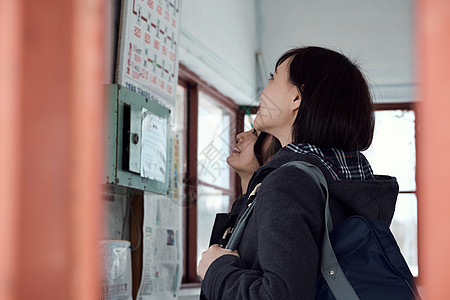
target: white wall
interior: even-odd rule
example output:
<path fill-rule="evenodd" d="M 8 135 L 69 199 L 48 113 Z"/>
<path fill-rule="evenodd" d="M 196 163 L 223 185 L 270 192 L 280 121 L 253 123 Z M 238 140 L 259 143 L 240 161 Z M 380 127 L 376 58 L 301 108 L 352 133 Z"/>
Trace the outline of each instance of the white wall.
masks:
<path fill-rule="evenodd" d="M 413 71 L 413 2 L 409 0 L 235 0 L 182 0 L 180 23 L 180 61 L 225 95 L 232 98 L 239 104 L 254 104 L 258 97 L 258 90 L 267 83 L 267 76 L 279 56 L 287 49 L 303 45 L 317 45 L 339 50 L 359 62 L 373 88 L 374 99 L 379 102 L 391 102 L 414 101 L 414 91 L 415 85 Z M 110 17 L 107 27 L 113 37 L 110 44 L 111 56 L 107 63 L 109 70 L 105 76 L 105 83 L 112 82 L 114 77 L 119 12 L 120 2 L 111 0 Z M 255 57 L 256 50 L 263 52 L 263 77 Z"/>
<path fill-rule="evenodd" d="M 232 98 L 240 104 L 255 104 L 258 97 L 258 90 L 266 84 L 266 77 L 272 69 L 277 58 L 285 51 L 293 47 L 305 45 L 318 45 L 338 50 L 358 62 L 368 79 L 376 102 L 395 102 L 414 101 L 413 48 L 413 3 L 409 0 L 342 0 L 338 1 L 332 0 L 249 0 L 245 1 L 233 0 L 228 1 L 186 0 L 182 5 L 180 44 L 180 61 L 224 94 Z M 258 50 L 263 53 L 263 76 L 256 62 L 255 54 Z"/>
<path fill-rule="evenodd" d="M 212 1 L 202 0 L 187 0 L 182 2 L 180 22 L 180 61 L 206 81 L 215 87 L 221 92 L 240 103 L 250 103 L 256 98 L 256 80 L 255 76 L 256 62 L 255 54 L 257 41 L 256 35 L 255 5 L 253 0 L 216 0 Z"/>
<path fill-rule="evenodd" d="M 328 47 L 342 52 L 359 63 L 369 80 L 374 90 L 374 97 L 376 101 L 393 102 L 412 101 L 414 84 L 413 75 L 413 54 L 412 1 L 406 0 L 339 0 L 320 0 L 316 1 L 304 0 L 257 0 L 258 28 L 258 47 L 264 54 L 264 66 L 268 73 L 272 71 L 277 58 L 286 50 L 296 46 L 315 45 Z"/>

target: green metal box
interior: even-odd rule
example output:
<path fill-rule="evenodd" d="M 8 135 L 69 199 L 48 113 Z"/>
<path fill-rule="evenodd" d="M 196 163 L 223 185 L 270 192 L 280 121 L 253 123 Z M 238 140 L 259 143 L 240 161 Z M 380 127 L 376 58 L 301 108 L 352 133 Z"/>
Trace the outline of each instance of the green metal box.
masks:
<path fill-rule="evenodd" d="M 108 155 L 107 159 L 104 183 L 110 187 L 114 192 L 123 194 L 136 193 L 141 193 L 145 191 L 149 191 L 166 195 L 168 191 L 169 171 L 168 163 L 169 159 L 169 139 L 168 135 L 170 110 L 157 102 L 153 99 L 149 99 L 128 89 L 118 85 L 106 85 L 107 107 L 107 131 L 106 150 Z M 147 178 L 141 177 L 140 173 L 141 151 L 141 132 L 143 108 L 147 109 L 151 114 L 163 119 L 167 122 L 166 129 L 166 152 L 164 182 Z"/>

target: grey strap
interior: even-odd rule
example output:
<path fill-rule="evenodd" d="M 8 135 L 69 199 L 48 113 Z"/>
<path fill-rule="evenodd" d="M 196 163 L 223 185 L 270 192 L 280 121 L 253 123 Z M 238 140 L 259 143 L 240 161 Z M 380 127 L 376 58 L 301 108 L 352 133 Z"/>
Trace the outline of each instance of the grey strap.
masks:
<path fill-rule="evenodd" d="M 225 248 L 226 249 L 235 250 L 239 244 L 247 222 L 253 210 L 255 202 L 255 200 L 249 204 L 249 205 L 240 218 L 234 229 L 232 234 Z M 255 196 L 257 193 L 261 184 L 262 183 L 258 183 L 255 187 L 249 196 L 250 197 Z"/>
<path fill-rule="evenodd" d="M 302 170 L 310 176 L 318 186 L 324 190 L 326 198 L 325 205 L 325 224 L 326 226 L 322 246 L 321 268 L 321 272 L 330 289 L 337 300 L 348 300 L 359 299 L 359 298 L 343 272 L 338 262 L 330 241 L 329 234 L 333 229 L 331 214 L 329 208 L 329 194 L 326 180 L 320 169 L 316 165 L 301 161 L 291 161 L 283 166 L 292 165 Z"/>

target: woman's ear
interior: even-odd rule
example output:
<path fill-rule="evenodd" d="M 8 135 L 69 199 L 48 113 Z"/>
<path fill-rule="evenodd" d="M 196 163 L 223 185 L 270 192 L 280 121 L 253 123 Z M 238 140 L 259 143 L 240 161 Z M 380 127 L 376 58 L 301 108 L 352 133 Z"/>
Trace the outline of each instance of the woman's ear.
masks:
<path fill-rule="evenodd" d="M 295 111 L 299 109 L 301 101 L 301 97 L 298 93 L 294 99 L 293 99 L 292 103 L 292 107 L 293 111 Z"/>

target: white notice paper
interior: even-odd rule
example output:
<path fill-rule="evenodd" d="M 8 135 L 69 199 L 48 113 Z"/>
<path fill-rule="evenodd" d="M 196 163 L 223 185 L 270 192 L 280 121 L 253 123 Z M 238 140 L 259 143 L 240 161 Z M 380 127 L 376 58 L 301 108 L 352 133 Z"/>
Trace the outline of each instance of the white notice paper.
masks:
<path fill-rule="evenodd" d="M 166 196 L 153 194 L 149 193 L 145 193 L 144 198 L 143 248 L 143 266 L 141 282 L 137 299 L 142 300 L 154 300 L 177 299 L 176 295 L 181 283 L 183 256 L 182 258 L 181 213 L 181 207 L 177 205 Z"/>
<path fill-rule="evenodd" d="M 141 138 L 142 136 L 141 151 L 141 177 L 147 178 L 161 182 L 165 182 L 166 170 L 167 142 L 167 120 L 151 113 L 147 109 L 143 108 L 142 111 L 142 131 Z"/>
<path fill-rule="evenodd" d="M 132 300 L 132 283 L 131 260 L 130 241 L 112 240 L 103 240 L 101 243 L 103 261 L 103 274 L 101 295 L 100 300 Z"/>

